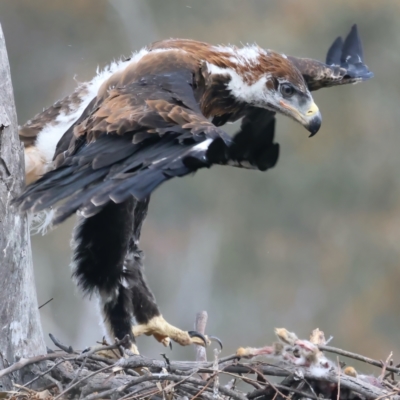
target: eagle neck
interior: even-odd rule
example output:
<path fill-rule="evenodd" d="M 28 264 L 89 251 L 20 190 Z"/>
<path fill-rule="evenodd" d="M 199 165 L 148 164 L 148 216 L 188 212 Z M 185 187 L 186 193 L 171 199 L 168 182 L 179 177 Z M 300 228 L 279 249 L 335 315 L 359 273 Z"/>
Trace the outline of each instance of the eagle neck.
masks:
<path fill-rule="evenodd" d="M 228 68 L 223 68 L 206 62 L 207 66 L 205 89 L 200 101 L 200 105 L 202 112 L 207 118 L 229 114 L 234 114 L 239 113 L 242 109 L 246 107 L 245 103 L 235 97 L 228 86 L 232 79 L 231 70 Z"/>

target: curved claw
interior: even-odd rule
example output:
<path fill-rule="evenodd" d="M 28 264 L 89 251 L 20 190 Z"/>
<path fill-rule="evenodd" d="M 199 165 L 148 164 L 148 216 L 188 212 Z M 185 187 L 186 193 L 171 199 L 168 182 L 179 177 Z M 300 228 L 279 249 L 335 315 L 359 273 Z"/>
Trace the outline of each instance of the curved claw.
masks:
<path fill-rule="evenodd" d="M 223 348 L 223 345 L 221 340 L 218 337 L 214 336 L 208 336 L 208 339 L 212 342 L 216 342 L 220 346 L 220 350 L 224 349 Z"/>
<path fill-rule="evenodd" d="M 197 337 L 201 339 L 204 343 L 204 347 L 207 347 L 208 345 L 208 343 L 206 337 L 202 334 L 196 331 L 188 331 L 188 333 L 191 338 L 193 337 Z"/>

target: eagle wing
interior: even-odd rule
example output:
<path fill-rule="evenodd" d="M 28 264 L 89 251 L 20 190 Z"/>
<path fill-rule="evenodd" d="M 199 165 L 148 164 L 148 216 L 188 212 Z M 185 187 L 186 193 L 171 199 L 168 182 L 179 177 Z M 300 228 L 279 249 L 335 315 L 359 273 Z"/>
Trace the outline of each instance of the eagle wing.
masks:
<path fill-rule="evenodd" d="M 249 107 L 243 117 L 239 131 L 233 136 L 232 143 L 224 150 L 220 149 L 219 153 L 225 152 L 226 156 L 222 163 L 240 168 L 255 169 L 265 171 L 275 166 L 278 160 L 279 154 L 279 144 L 274 142 L 275 132 L 275 124 L 276 122 L 275 113 L 266 109 L 253 107 Z M 219 140 L 216 140 L 210 149 L 217 146 Z"/>
<path fill-rule="evenodd" d="M 288 56 L 301 72 L 310 90 L 315 90 L 326 87 L 354 83 L 369 79 L 373 76 L 364 63 L 362 46 L 356 25 L 354 25 L 344 42 L 340 37 L 336 39 L 328 51 L 325 64 L 317 60 Z M 241 129 L 233 141 L 239 143 L 248 144 L 239 150 L 239 146 L 232 146 L 230 156 L 221 162 L 240 167 L 255 169 L 263 169 L 268 165 L 273 165 L 273 153 L 277 158 L 279 147 L 272 144 L 274 125 L 275 113 L 267 110 L 256 110 L 251 107 L 240 110 L 237 114 L 228 112 L 213 119 L 213 125 L 206 129 L 214 129 L 228 122 L 243 118 Z M 68 117 L 82 101 L 82 97 L 88 89 L 85 85 L 81 85 L 72 95 L 54 104 L 20 128 L 20 137 L 25 146 L 26 178 L 28 183 L 34 181 L 45 172 L 53 155 L 47 155 L 47 160 L 43 159 L 43 155 L 36 143 L 38 134 L 43 128 L 62 116 Z M 138 102 L 144 99 L 143 94 L 136 95 L 133 91 L 134 86 L 130 86 L 130 93 L 118 93 L 114 90 L 115 99 L 105 99 L 96 120 L 98 131 L 92 130 L 87 136 L 96 136 L 101 131 L 100 125 L 109 130 L 114 129 L 116 121 L 120 122 L 119 132 L 126 130 L 135 119 L 130 122 L 129 110 L 129 106 L 123 110 L 117 111 L 117 106 L 122 104 L 122 98 L 131 98 L 130 108 L 139 119 L 143 111 L 144 103 L 140 106 Z M 66 150 L 70 148 L 73 136 L 74 120 L 71 120 L 69 128 L 58 144 L 56 154 L 70 154 Z M 184 111 L 199 125 L 204 127 L 208 124 L 201 118 L 201 114 L 194 104 L 192 95 L 185 94 L 186 102 L 191 98 L 191 104 L 188 108 L 192 112 Z M 142 90 L 145 86 L 147 95 L 152 102 L 146 105 L 156 105 L 159 87 L 153 88 L 148 84 L 140 86 L 137 82 L 136 87 Z M 93 106 L 93 100 L 78 121 L 88 123 L 87 118 L 91 118 L 91 129 L 95 126 L 92 114 Z M 148 136 L 155 128 L 150 125 L 147 132 L 140 126 L 140 122 L 136 120 L 138 130 L 135 139 Z M 265 148 L 266 161 L 264 166 L 260 161 L 260 146 L 255 145 L 260 139 Z M 216 141 L 211 148 L 217 150 L 212 154 L 217 155 L 224 145 L 225 138 L 222 142 Z M 270 133 L 265 137 L 255 132 L 260 132 L 263 125 Z M 160 110 L 158 116 L 165 115 L 172 111 Z M 110 112 L 113 107 L 112 113 L 105 118 L 100 113 Z M 59 155 L 56 165 L 60 165 L 63 155 Z M 248 159 L 243 158 L 245 154 L 251 155 Z M 150 89 L 156 89 L 151 97 Z M 154 115 L 148 112 L 147 117 Z M 169 91 L 165 88 L 164 95 Z M 180 85 L 180 91 L 185 86 Z M 156 107 L 162 107 L 160 102 Z M 175 112 L 180 108 L 174 107 Z M 173 111 L 171 115 L 177 115 Z M 162 119 L 164 126 L 166 121 Z M 174 90 L 178 89 L 176 84 Z"/>
<path fill-rule="evenodd" d="M 363 51 L 360 37 L 358 33 L 357 25 L 353 25 L 350 31 L 344 41 L 340 36 L 335 40 L 327 52 L 326 63 L 311 59 L 287 56 L 301 72 L 311 92 L 325 87 L 330 87 L 340 85 L 360 82 L 372 78 L 373 74 L 364 63 Z"/>
<path fill-rule="evenodd" d="M 63 200 L 62 205 L 57 208 L 55 224 L 59 223 L 78 210 L 86 217 L 96 214 L 109 202 L 121 203 L 131 196 L 144 200 L 159 185 L 170 178 L 186 175 L 203 167 L 209 167 L 215 163 L 226 163 L 226 152 L 231 140 L 228 135 L 205 118 L 201 112 L 194 90 L 198 85 L 193 83 L 194 75 L 191 69 L 183 69 L 144 76 L 109 90 L 104 98 L 99 97 L 88 106 L 83 116 L 69 129 L 61 140 L 56 153 L 56 168 L 28 187 L 25 192 L 17 201 L 23 210 L 29 209 L 35 212 L 48 208 Z"/>

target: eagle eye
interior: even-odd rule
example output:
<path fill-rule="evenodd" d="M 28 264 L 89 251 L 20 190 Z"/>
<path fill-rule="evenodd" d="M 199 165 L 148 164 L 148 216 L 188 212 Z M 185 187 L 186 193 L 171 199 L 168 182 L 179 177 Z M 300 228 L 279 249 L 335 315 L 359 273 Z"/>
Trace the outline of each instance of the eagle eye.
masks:
<path fill-rule="evenodd" d="M 286 84 L 282 84 L 280 88 L 280 93 L 281 91 L 282 96 L 287 98 L 293 96 L 293 95 L 295 92 L 295 90 L 291 84 L 285 83 Z"/>

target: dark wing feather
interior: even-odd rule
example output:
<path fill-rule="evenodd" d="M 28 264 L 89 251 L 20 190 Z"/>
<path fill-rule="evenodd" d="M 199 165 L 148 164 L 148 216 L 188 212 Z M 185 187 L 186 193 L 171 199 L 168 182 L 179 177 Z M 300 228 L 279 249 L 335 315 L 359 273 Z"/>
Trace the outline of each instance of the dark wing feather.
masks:
<path fill-rule="evenodd" d="M 339 36 L 333 43 L 329 49 L 327 53 L 326 60 L 326 64 L 329 65 L 340 65 L 341 61 L 342 54 L 343 48 L 343 39 Z"/>
<path fill-rule="evenodd" d="M 301 72 L 307 84 L 310 91 L 312 91 L 327 87 L 360 82 L 372 78 L 373 74 L 364 63 L 362 45 L 357 26 L 353 25 L 350 32 L 344 41 L 339 37 L 335 40 L 329 49 L 326 58 L 326 64 L 316 60 L 289 56 L 289 58 Z"/>
<path fill-rule="evenodd" d="M 142 200 L 147 197 L 162 183 L 171 178 L 186 175 L 202 167 L 209 167 L 217 161 L 223 164 L 227 162 L 227 148 L 231 141 L 228 135 L 205 118 L 201 113 L 192 88 L 193 75 L 191 70 L 183 70 L 147 76 L 118 88 L 110 89 L 108 97 L 91 106 L 89 114 L 75 126 L 73 135 L 68 146 L 66 137 L 59 149 L 58 166 L 33 184 L 29 186 L 17 201 L 21 209 L 36 212 L 55 205 L 59 200 L 64 202 L 57 208 L 55 223 L 60 223 L 73 213 L 79 210 L 87 217 L 98 213 L 109 201 L 120 203 L 132 196 Z M 219 155 L 208 154 L 209 144 L 218 139 L 221 146 Z"/>
<path fill-rule="evenodd" d="M 257 108 L 253 108 L 248 111 L 241 124 L 241 128 L 233 138 L 233 142 L 228 151 L 228 159 L 242 163 L 249 163 L 262 171 L 272 168 L 275 166 L 279 156 L 279 144 L 274 143 L 275 125 L 275 113 L 265 109 Z"/>
<path fill-rule="evenodd" d="M 352 27 L 350 32 L 346 38 L 343 44 L 341 59 L 340 58 L 341 64 L 345 64 L 347 62 L 355 65 L 363 60 L 363 52 L 361 40 L 358 33 L 357 25 L 355 23 Z"/>

